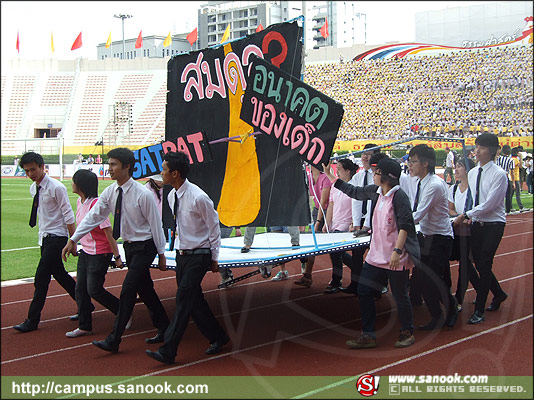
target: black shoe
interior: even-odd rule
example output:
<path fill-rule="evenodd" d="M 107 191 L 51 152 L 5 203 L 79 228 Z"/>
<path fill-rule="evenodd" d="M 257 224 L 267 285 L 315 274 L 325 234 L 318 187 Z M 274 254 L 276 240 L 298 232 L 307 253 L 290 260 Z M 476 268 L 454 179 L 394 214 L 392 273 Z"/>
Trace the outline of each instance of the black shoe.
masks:
<path fill-rule="evenodd" d="M 145 354 L 151 358 L 162 363 L 167 364 L 174 364 L 175 360 L 175 358 L 170 358 L 165 356 L 158 351 L 154 352 L 149 350 L 145 350 Z"/>
<path fill-rule="evenodd" d="M 342 293 L 357 295 L 357 286 L 351 285 L 346 286 L 348 287 L 339 287 L 339 291 L 344 292 Z"/>
<path fill-rule="evenodd" d="M 458 317 L 459 313 L 458 312 L 458 302 L 456 298 L 452 296 L 452 300 L 453 300 L 449 306 L 449 312 L 447 316 L 445 324 L 447 325 L 445 326 L 452 328 L 456 324 Z"/>
<path fill-rule="evenodd" d="M 219 353 L 222 349 L 222 347 L 228 343 L 230 339 L 230 338 L 226 336 L 226 337 L 221 340 L 218 340 L 210 344 L 208 348 L 205 352 L 205 354 L 212 355 Z"/>
<path fill-rule="evenodd" d="M 23 323 L 13 326 L 14 329 L 22 333 L 25 333 L 33 331 L 38 329 L 38 323 L 33 323 L 29 320 L 27 318 Z"/>
<path fill-rule="evenodd" d="M 423 330 L 428 331 L 437 329 L 441 329 L 443 327 L 444 321 L 443 315 L 438 318 L 433 317 L 426 325 L 422 325 L 418 327 L 419 330 Z"/>
<path fill-rule="evenodd" d="M 151 344 L 160 343 L 164 342 L 164 332 L 159 332 L 153 337 L 145 339 L 145 341 L 147 344 Z"/>
<path fill-rule="evenodd" d="M 325 289 L 323 293 L 327 294 L 331 294 L 338 293 L 340 289 L 340 287 L 338 286 L 328 285 L 326 289 Z"/>
<path fill-rule="evenodd" d="M 507 294 L 503 292 L 503 295 L 502 295 L 498 297 L 494 297 L 492 301 L 486 310 L 487 311 L 497 311 L 500 307 L 501 303 L 505 301 L 506 300 L 508 296 Z"/>
<path fill-rule="evenodd" d="M 93 339 L 92 344 L 95 346 L 105 351 L 107 351 L 113 353 L 117 353 L 119 348 L 119 344 L 113 345 L 111 344 L 105 340 L 98 341 Z"/>
<path fill-rule="evenodd" d="M 241 248 L 241 253 L 248 253 L 250 250 L 250 248 L 245 246 Z"/>
<path fill-rule="evenodd" d="M 475 311 L 472 315 L 468 321 L 468 324 L 477 324 L 485 320 L 485 318 L 484 314 L 477 311 Z"/>

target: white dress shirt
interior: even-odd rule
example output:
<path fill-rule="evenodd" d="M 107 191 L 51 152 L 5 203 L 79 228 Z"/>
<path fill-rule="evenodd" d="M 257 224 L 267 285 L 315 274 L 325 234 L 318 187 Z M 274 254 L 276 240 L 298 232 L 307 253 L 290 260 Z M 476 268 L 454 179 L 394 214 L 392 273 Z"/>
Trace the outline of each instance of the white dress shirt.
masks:
<path fill-rule="evenodd" d="M 75 216 L 69 201 L 67 190 L 64 184 L 53 178 L 45 174 L 40 184 L 39 199 L 39 203 L 37 212 L 39 229 L 39 237 L 38 242 L 41 247 L 42 241 L 46 234 L 51 234 L 59 236 L 68 237 L 68 233 L 67 224 L 75 224 Z M 30 193 L 33 198 L 37 190 L 37 185 L 34 181 L 30 187 Z"/>
<path fill-rule="evenodd" d="M 399 179 L 400 187 L 407 195 L 410 201 L 411 208 L 413 209 L 417 185 L 419 177 L 413 176 L 401 173 L 400 180 Z"/>
<path fill-rule="evenodd" d="M 175 192 L 178 198 L 178 206 L 176 222 L 177 226 L 174 248 L 177 250 L 191 250 L 199 248 L 207 248 L 211 249 L 211 257 L 214 262 L 218 260 L 221 237 L 218 213 L 214 208 L 214 204 L 207 194 L 199 187 L 186 179 L 177 192 L 174 188 L 168 193 L 168 200 L 171 210 L 174 210 Z"/>
<path fill-rule="evenodd" d="M 468 179 L 469 185 L 473 199 L 473 209 L 467 212 L 467 216 L 474 221 L 489 222 L 506 222 L 505 206 L 504 201 L 508 184 L 508 180 L 506 172 L 492 161 L 490 161 L 482 167 L 483 171 L 481 177 L 479 199 L 479 206 L 474 206 L 476 191 L 476 184 L 480 163 L 478 164 L 477 168 L 472 168 L 468 174 Z"/>
<path fill-rule="evenodd" d="M 162 224 L 162 220 L 152 193 L 142 184 L 131 178 L 121 186 L 123 191 L 121 213 L 121 236 L 124 241 L 144 241 L 153 238 L 158 254 L 164 254 L 166 244 Z M 115 213 L 116 200 L 118 196 L 118 191 L 119 185 L 115 182 L 102 192 L 96 203 L 77 228 L 71 239 L 76 242 L 93 229 L 104 221 L 109 215 Z"/>
<path fill-rule="evenodd" d="M 367 200 L 367 210 L 366 214 L 362 214 L 362 209 L 363 201 L 354 199 L 352 199 L 352 216 L 353 226 L 360 226 L 362 218 L 365 218 L 364 225 L 370 228 L 370 220 L 371 200 Z M 363 187 L 364 185 L 364 178 L 367 173 L 367 185 L 374 184 L 373 179 L 373 173 L 371 169 L 366 170 L 362 168 L 362 169 L 353 176 L 349 182 L 352 186 Z"/>
<path fill-rule="evenodd" d="M 414 223 L 420 225 L 420 231 L 425 235 L 436 235 L 436 234 L 453 237 L 453 231 L 449 214 L 448 191 L 448 186 L 442 178 L 429 172 L 421 181 L 421 185 L 417 210 L 413 213 Z"/>

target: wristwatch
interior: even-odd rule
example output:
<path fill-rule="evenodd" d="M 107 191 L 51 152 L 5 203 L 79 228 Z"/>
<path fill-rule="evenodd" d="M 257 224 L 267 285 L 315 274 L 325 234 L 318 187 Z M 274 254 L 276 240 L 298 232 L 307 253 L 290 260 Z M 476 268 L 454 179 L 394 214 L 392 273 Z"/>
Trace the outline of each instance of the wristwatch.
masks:
<path fill-rule="evenodd" d="M 400 255 L 402 254 L 402 250 L 398 248 L 394 248 L 393 251 Z"/>
<path fill-rule="evenodd" d="M 114 260 L 116 260 L 121 259 L 121 255 L 119 254 L 120 255 L 114 256 Z"/>
<path fill-rule="evenodd" d="M 464 215 L 463 213 L 464 219 L 470 219 L 470 217 L 466 214 L 468 213 L 464 213 Z"/>

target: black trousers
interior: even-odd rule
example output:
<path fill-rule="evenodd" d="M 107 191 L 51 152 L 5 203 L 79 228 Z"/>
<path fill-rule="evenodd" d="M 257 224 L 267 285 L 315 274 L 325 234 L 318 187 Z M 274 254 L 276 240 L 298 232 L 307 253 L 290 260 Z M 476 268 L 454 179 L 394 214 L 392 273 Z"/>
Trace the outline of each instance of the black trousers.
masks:
<path fill-rule="evenodd" d="M 513 189 L 513 185 L 512 181 L 508 180 L 508 184 L 506 193 L 505 198 L 505 207 L 506 213 L 509 213 L 511 211 L 512 205 Z"/>
<path fill-rule="evenodd" d="M 470 281 L 474 289 L 477 290 L 479 282 L 479 276 L 472 262 L 471 249 L 471 236 L 466 236 L 456 235 L 453 241 L 457 241 L 459 245 L 459 265 L 457 285 L 455 296 L 459 304 L 462 304 L 469 283 Z"/>
<path fill-rule="evenodd" d="M 179 255 L 177 252 L 176 259 L 176 279 L 177 283 L 176 304 L 176 308 L 173 316 L 164 336 L 165 343 L 159 348 L 159 352 L 165 356 L 173 359 L 177 353 L 177 348 L 181 340 L 191 318 L 205 337 L 212 343 L 216 341 L 222 341 L 228 336 L 215 317 L 204 297 L 202 292 L 201 283 L 206 273 L 210 269 L 211 263 L 211 254 L 189 255 Z"/>
<path fill-rule="evenodd" d="M 135 305 L 137 292 L 148 309 L 153 325 L 160 331 L 164 331 L 170 323 L 162 303 L 154 289 L 153 281 L 150 274 L 150 266 L 158 252 L 152 239 L 149 240 L 129 243 L 125 242 L 123 246 L 125 252 L 128 271 L 123 282 L 119 300 L 119 309 L 113 326 L 113 330 L 105 340 L 112 345 L 119 344 L 123 333 L 133 311 Z"/>
<path fill-rule="evenodd" d="M 89 255 L 82 250 L 79 253 L 77 268 L 76 293 L 76 300 L 78 305 L 79 323 L 79 328 L 83 330 L 92 330 L 92 310 L 91 297 L 99 303 L 116 315 L 119 309 L 119 299 L 104 288 L 104 283 L 112 253 L 93 255 Z"/>
<path fill-rule="evenodd" d="M 492 271 L 493 260 L 501 240 L 504 232 L 505 224 L 503 223 L 488 225 L 483 225 L 473 222 L 471 230 L 471 249 L 474 262 L 479 274 L 480 278 L 478 285 L 475 310 L 484 314 L 488 294 L 491 289 L 494 296 L 502 296 L 504 292 Z"/>
<path fill-rule="evenodd" d="M 63 248 L 67 242 L 67 237 L 52 236 L 43 238 L 41 249 L 41 257 L 35 274 L 34 285 L 35 289 L 33 299 L 30 305 L 28 313 L 28 319 L 35 324 L 39 323 L 42 309 L 43 309 L 50 281 L 52 276 L 68 293 L 75 300 L 75 288 L 76 282 L 67 272 L 62 261 L 61 254 Z"/>
<path fill-rule="evenodd" d="M 452 237 L 441 235 L 429 235 L 423 236 L 420 232 L 418 236 L 421 252 L 421 265 L 415 268 L 413 274 L 413 282 L 421 293 L 430 314 L 432 318 L 439 319 L 442 315 L 440 303 L 443 304 L 447 313 L 453 312 L 454 299 L 451 293 L 451 277 L 449 260 L 452 248 Z"/>

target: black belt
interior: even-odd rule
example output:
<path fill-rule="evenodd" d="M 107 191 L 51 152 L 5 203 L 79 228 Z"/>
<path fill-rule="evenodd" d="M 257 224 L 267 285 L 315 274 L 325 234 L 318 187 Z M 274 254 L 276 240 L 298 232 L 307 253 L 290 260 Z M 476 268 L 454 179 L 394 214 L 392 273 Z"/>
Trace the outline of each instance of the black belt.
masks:
<path fill-rule="evenodd" d="M 54 233 L 44 233 L 43 236 L 44 238 L 51 237 L 65 237 L 67 236 L 52 234 Z"/>
<path fill-rule="evenodd" d="M 474 224 L 481 226 L 498 225 L 505 225 L 505 222 L 491 222 L 477 221 L 473 221 L 473 225 Z"/>
<path fill-rule="evenodd" d="M 202 255 L 211 254 L 211 249 L 207 248 L 196 248 L 198 249 L 186 250 L 176 250 L 178 254 L 182 256 L 187 255 Z"/>

